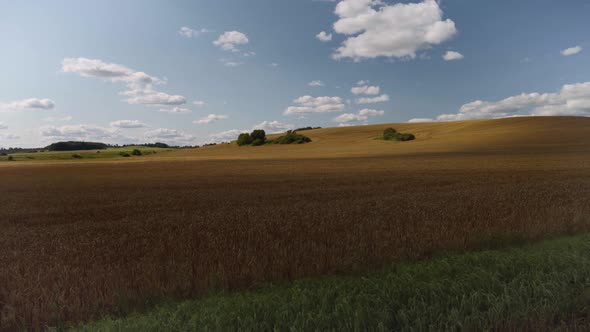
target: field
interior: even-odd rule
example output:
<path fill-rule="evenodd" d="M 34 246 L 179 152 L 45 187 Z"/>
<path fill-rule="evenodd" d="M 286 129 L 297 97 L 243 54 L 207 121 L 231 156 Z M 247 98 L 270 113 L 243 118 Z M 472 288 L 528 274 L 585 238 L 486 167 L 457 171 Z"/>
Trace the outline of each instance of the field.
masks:
<path fill-rule="evenodd" d="M 539 117 L 445 123 L 381 125 L 304 131 L 314 142 L 295 146 L 238 147 L 231 144 L 109 161 L 83 162 L 77 160 L 0 162 L 0 311 L 0 329 L 40 328 L 101 318 L 105 314 L 122 314 L 158 298 L 195 298 L 215 291 L 255 288 L 265 283 L 377 269 L 392 263 L 432 257 L 443 252 L 477 250 L 590 231 L 590 118 L 543 118 Z M 373 140 L 388 126 L 417 135 L 417 140 L 404 143 Z"/>
<path fill-rule="evenodd" d="M 9 156 L 12 156 L 13 161 L 40 161 L 63 160 L 86 160 L 109 159 L 123 159 L 125 154 L 131 155 L 133 150 L 137 149 L 141 151 L 142 155 L 151 155 L 160 152 L 164 152 L 173 151 L 173 149 L 152 148 L 137 146 L 127 146 L 129 147 L 115 148 L 110 148 L 99 150 L 60 151 L 46 151 L 36 152 L 14 153 L 4 156 L 0 156 L 0 162 L 8 162 Z"/>

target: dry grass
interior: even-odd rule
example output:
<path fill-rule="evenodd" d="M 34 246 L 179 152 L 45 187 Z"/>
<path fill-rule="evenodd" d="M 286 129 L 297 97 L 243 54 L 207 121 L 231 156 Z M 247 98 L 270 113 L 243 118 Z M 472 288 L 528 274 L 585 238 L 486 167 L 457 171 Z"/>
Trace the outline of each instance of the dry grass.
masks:
<path fill-rule="evenodd" d="M 94 319 L 106 312 L 119 312 L 122 304 L 140 302 L 152 297 L 192 297 L 216 288 L 249 288 L 266 282 L 365 269 L 396 261 L 425 257 L 444 250 L 474 250 L 491 241 L 521 241 L 590 230 L 590 143 L 586 136 L 590 128 L 590 119 L 556 118 L 550 128 L 548 119 L 524 119 L 440 124 L 407 124 L 394 127 L 417 134 L 416 142 L 398 143 L 371 140 L 387 125 L 308 131 L 314 142 L 301 146 L 236 147 L 227 145 L 144 158 L 147 162 L 49 163 L 33 162 L 3 163 L 0 169 L 0 329 L 40 328 L 60 322 Z"/>

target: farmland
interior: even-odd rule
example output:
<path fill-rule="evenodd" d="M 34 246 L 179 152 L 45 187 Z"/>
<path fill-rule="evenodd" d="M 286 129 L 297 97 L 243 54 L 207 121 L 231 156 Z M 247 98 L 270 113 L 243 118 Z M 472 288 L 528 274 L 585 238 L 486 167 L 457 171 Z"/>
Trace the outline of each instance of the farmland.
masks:
<path fill-rule="evenodd" d="M 0 173 L 0 329 L 44 328 L 62 323 L 99 319 L 105 314 L 120 314 L 158 298 L 186 299 L 203 296 L 217 290 L 252 289 L 270 282 L 287 282 L 302 278 L 372 270 L 398 262 L 429 258 L 448 251 L 458 252 L 492 248 L 590 231 L 590 119 L 567 117 L 559 118 L 520 118 L 444 123 L 392 124 L 304 131 L 313 141 L 304 145 L 242 147 L 232 144 L 167 152 L 114 161 L 44 160 L 0 162 Z M 415 141 L 395 142 L 374 140 L 390 127 L 417 135 Z"/>

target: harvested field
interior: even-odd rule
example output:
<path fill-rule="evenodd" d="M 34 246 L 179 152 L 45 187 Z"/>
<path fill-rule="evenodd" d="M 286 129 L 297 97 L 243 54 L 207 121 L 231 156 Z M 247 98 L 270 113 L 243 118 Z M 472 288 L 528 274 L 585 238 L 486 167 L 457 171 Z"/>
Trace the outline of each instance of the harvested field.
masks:
<path fill-rule="evenodd" d="M 312 130 L 304 132 L 314 141 L 306 145 L 249 147 L 226 145 L 147 156 L 128 162 L 0 162 L 0 316 L 0 330 L 43 327 L 98 318 L 105 313 L 117 313 L 149 299 L 161 297 L 190 298 L 217 289 L 254 288 L 262 283 L 376 268 L 388 263 L 428 257 L 440 252 L 471 250 L 590 231 L 590 118 L 517 118 L 513 119 L 427 124 L 401 124 L 394 127 L 416 134 L 417 141 L 398 143 L 374 140 L 387 125 Z"/>

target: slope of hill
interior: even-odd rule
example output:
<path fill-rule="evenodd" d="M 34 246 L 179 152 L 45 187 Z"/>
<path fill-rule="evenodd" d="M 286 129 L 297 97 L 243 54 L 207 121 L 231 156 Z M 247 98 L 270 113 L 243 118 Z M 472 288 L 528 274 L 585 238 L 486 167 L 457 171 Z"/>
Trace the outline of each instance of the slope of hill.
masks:
<path fill-rule="evenodd" d="M 418 154 L 461 153 L 499 153 L 512 154 L 580 152 L 590 152 L 590 141 L 588 137 L 590 130 L 590 118 L 578 117 L 517 117 L 501 119 L 448 122 L 384 124 L 361 126 L 328 128 L 305 131 L 305 135 L 314 140 L 309 144 L 280 146 L 274 145 L 258 147 L 239 147 L 234 144 L 226 144 L 172 153 L 168 156 L 203 159 L 284 159 L 380 156 Z M 393 127 L 402 132 L 415 133 L 417 140 L 408 142 L 394 142 L 374 140 L 388 127 Z"/>

